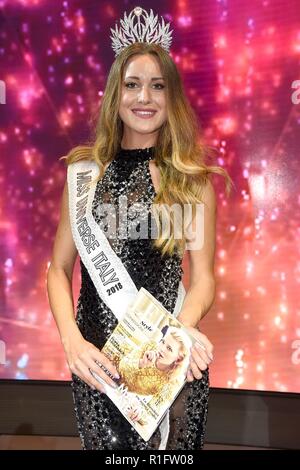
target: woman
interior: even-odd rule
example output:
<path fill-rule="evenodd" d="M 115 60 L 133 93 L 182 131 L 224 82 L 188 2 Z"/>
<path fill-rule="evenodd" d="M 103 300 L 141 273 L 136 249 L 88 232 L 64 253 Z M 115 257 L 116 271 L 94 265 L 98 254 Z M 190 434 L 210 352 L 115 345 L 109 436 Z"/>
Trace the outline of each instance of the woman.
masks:
<path fill-rule="evenodd" d="M 171 391 L 177 379 L 181 379 L 184 370 L 187 368 L 186 359 L 188 359 L 188 354 L 187 345 L 189 340 L 177 327 L 169 327 L 166 335 L 162 338 L 157 345 L 154 341 L 145 343 L 141 349 L 134 349 L 123 357 L 118 364 L 117 368 L 120 375 L 120 381 L 127 386 L 128 391 L 144 395 L 153 395 L 161 393 L 164 389 L 164 398 L 168 399 Z"/>
<path fill-rule="evenodd" d="M 102 204 L 111 203 L 121 213 L 119 195 L 127 197 L 128 205 L 143 204 L 150 216 L 154 204 L 204 204 L 204 240 L 200 249 L 189 249 L 190 269 L 190 285 L 177 318 L 181 321 L 204 347 L 193 346 L 186 384 L 171 407 L 169 414 L 169 427 L 159 427 L 148 442 L 144 441 L 105 394 L 100 383 L 95 380 L 91 372 L 98 374 L 110 385 L 115 385 L 113 377 L 118 377 L 116 368 L 100 351 L 118 322 L 117 312 L 109 308 L 95 288 L 96 276 L 91 276 L 80 256 L 82 282 L 75 321 L 72 291 L 72 275 L 78 247 L 73 240 L 75 222 L 70 224 L 69 212 L 71 204 L 69 198 L 72 185 L 65 184 L 62 200 L 61 213 L 48 274 L 48 292 L 51 308 L 56 321 L 72 375 L 72 385 L 76 416 L 83 449 L 202 449 L 204 440 L 209 390 L 208 367 L 212 359 L 212 344 L 197 328 L 200 320 L 211 307 L 215 294 L 214 265 L 216 196 L 208 175 L 215 173 L 224 175 L 229 185 L 229 177 L 220 167 L 208 167 L 204 162 L 204 147 L 197 143 L 197 120 L 184 94 L 179 73 L 166 48 L 169 33 L 164 30 L 161 43 L 135 41 L 120 48 L 110 71 L 102 101 L 95 139 L 91 145 L 76 147 L 67 157 L 68 170 L 80 161 L 96 163 L 100 170 L 95 195 L 92 202 L 92 214 L 98 228 L 103 223 Z M 181 264 L 184 251 L 193 241 L 192 237 L 174 238 L 176 224 L 170 219 L 171 235 L 165 239 L 160 233 L 155 239 L 133 239 L 125 238 L 114 218 L 109 218 L 104 229 L 115 230 L 116 236 L 107 237 L 111 251 L 118 257 L 137 289 L 143 287 L 156 297 L 169 312 L 174 313 L 178 296 L 178 288 L 183 272 Z M 113 287 L 115 295 L 123 291 L 117 282 Z M 142 10 L 138 8 L 133 11 L 140 23 Z M 129 232 L 136 221 L 133 217 L 129 217 Z M 84 183 L 77 190 L 83 195 L 87 189 Z M 92 247 L 92 237 L 88 236 L 86 244 Z M 190 228 L 195 226 L 195 217 Z M 83 227 L 86 221 L 81 217 Z"/>

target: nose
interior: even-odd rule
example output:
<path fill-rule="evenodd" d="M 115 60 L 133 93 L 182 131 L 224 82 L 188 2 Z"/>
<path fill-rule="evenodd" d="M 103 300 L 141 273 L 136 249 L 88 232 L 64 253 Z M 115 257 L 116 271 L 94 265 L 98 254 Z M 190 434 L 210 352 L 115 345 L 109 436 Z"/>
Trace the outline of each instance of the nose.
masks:
<path fill-rule="evenodd" d="M 142 86 L 139 94 L 138 101 L 141 103 L 149 103 L 150 101 L 150 93 L 147 87 L 148 86 Z"/>

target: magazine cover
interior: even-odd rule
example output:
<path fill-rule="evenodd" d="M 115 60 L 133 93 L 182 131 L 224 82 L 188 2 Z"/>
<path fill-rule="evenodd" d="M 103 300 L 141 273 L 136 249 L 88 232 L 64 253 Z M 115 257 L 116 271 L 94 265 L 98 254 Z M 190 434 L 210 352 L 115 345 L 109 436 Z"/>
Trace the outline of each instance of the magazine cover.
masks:
<path fill-rule="evenodd" d="M 111 335 L 102 349 L 103 353 L 114 363 L 120 376 L 116 382 L 120 385 L 116 388 L 111 387 L 97 375 L 93 374 L 104 386 L 108 396 L 145 441 L 149 440 L 172 403 L 184 385 L 190 358 L 190 349 L 195 341 L 182 324 L 162 306 L 158 300 L 144 288 L 141 288 L 122 319 Z"/>

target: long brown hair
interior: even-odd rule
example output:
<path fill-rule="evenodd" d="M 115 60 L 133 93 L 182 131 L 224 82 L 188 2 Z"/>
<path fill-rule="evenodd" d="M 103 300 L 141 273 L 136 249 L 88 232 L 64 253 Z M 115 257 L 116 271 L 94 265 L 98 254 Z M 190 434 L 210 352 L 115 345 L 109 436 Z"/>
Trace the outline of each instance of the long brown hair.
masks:
<path fill-rule="evenodd" d="M 100 113 L 94 132 L 94 136 L 89 144 L 75 147 L 67 155 L 61 158 L 66 160 L 67 165 L 82 159 L 92 159 L 98 164 L 100 172 L 94 183 L 102 178 L 106 164 L 113 160 L 120 147 L 123 133 L 123 124 L 119 116 L 119 108 L 124 71 L 128 61 L 134 54 L 150 54 L 156 57 L 165 80 L 168 119 L 160 128 L 153 156 L 160 172 L 160 186 L 153 203 L 153 212 L 159 228 L 157 238 L 153 239 L 154 246 L 160 250 L 163 255 L 172 255 L 176 250 L 180 255 L 184 253 L 186 242 L 185 234 L 180 238 L 175 237 L 175 214 L 169 213 L 170 235 L 166 239 L 161 230 L 161 220 L 158 207 L 171 207 L 174 203 L 183 208 L 186 203 L 190 205 L 194 217 L 197 204 L 202 203 L 201 194 L 208 181 L 210 174 L 219 174 L 225 178 L 227 194 L 232 187 L 232 180 L 224 169 L 218 166 L 210 166 L 205 163 L 206 156 L 211 156 L 212 149 L 200 141 L 199 123 L 195 114 L 184 93 L 182 81 L 176 66 L 169 54 L 158 44 L 141 43 L 137 42 L 127 47 L 118 55 L 113 63 L 109 73 L 101 104 Z"/>

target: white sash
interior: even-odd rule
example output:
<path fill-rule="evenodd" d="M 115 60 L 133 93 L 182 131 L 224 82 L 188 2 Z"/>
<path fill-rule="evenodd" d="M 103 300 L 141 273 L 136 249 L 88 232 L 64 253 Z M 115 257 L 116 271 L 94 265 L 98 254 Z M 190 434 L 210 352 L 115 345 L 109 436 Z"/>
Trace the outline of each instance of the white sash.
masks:
<path fill-rule="evenodd" d="M 138 292 L 135 285 L 121 260 L 110 245 L 105 235 L 95 220 L 92 214 L 92 205 L 97 184 L 87 185 L 99 175 L 99 166 L 93 161 L 84 159 L 67 166 L 67 176 L 69 199 L 69 208 L 70 222 L 73 238 L 80 257 L 90 276 L 100 297 L 117 318 L 120 321 L 131 302 L 133 302 Z M 169 433 L 169 409 L 159 427 L 161 434 L 161 442 L 158 450 L 165 450 Z M 185 295 L 185 288 L 180 280 L 175 308 L 173 313 L 176 317 L 180 311 Z"/>

